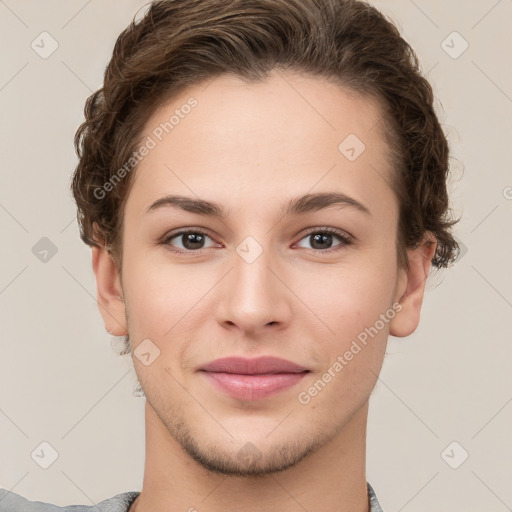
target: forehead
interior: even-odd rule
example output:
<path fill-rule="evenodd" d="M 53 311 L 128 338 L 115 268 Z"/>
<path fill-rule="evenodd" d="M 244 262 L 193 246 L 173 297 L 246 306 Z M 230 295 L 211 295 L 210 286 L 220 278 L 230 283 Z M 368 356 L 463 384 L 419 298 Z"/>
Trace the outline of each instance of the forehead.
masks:
<path fill-rule="evenodd" d="M 320 77 L 274 70 L 265 81 L 246 82 L 232 75 L 223 75 L 207 82 L 190 87 L 161 105 L 144 126 L 140 141 L 151 141 L 151 149 L 138 165 L 131 193 L 147 204 L 165 191 L 199 196 L 206 199 L 214 192 L 218 201 L 232 204 L 236 197 L 243 202 L 249 198 L 269 201 L 275 196 L 290 196 L 342 187 L 344 192 L 352 192 L 363 200 L 375 201 L 378 195 L 390 194 L 388 147 L 383 136 L 383 109 L 375 98 L 365 96 Z"/>

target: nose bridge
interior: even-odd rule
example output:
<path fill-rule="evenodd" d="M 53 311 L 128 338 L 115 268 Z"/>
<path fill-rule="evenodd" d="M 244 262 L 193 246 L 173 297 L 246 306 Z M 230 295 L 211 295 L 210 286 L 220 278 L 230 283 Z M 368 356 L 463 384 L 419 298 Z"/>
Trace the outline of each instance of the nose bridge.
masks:
<path fill-rule="evenodd" d="M 270 248 L 264 248 L 253 239 L 248 238 L 237 247 L 232 260 L 233 268 L 224 284 L 219 303 L 219 321 L 228 325 L 236 324 L 241 330 L 254 331 L 270 323 L 282 324 L 288 322 L 290 315 L 290 307 L 285 288 L 271 269 L 277 266 L 275 255 Z"/>

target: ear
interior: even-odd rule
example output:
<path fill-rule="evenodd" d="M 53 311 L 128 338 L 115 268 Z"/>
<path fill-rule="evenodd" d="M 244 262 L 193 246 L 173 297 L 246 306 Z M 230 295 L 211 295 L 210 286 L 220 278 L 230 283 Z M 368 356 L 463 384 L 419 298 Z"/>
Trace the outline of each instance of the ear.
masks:
<path fill-rule="evenodd" d="M 394 336 L 399 337 L 405 337 L 413 333 L 419 324 L 421 307 L 424 295 L 426 281 L 431 268 L 431 262 L 436 250 L 437 241 L 434 235 L 430 232 L 426 232 L 421 242 L 418 247 L 407 251 L 409 262 L 409 269 L 400 269 L 397 290 L 397 295 L 395 299 L 402 307 L 395 317 L 391 320 L 389 333 Z"/>
<path fill-rule="evenodd" d="M 115 336 L 123 336 L 128 334 L 125 313 L 125 305 L 123 299 L 123 293 L 121 283 L 116 265 L 111 255 L 103 244 L 101 247 L 92 247 L 92 265 L 94 273 L 96 277 L 97 289 L 97 299 L 98 307 L 103 319 L 106 330 L 111 334 Z"/>

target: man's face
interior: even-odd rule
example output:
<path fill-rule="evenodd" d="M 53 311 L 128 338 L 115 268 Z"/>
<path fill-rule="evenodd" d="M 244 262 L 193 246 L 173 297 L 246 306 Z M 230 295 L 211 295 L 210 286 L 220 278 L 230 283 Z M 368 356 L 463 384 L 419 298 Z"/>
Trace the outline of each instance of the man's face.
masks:
<path fill-rule="evenodd" d="M 147 124 L 140 140 L 156 143 L 140 163 L 125 207 L 122 282 L 132 351 L 144 340 L 153 359 L 157 347 L 161 354 L 147 366 L 134 356 L 134 366 L 149 405 L 172 437 L 203 466 L 223 473 L 254 474 L 289 467 L 337 436 L 364 410 L 382 364 L 391 318 L 397 313 L 396 304 L 404 290 L 403 272 L 397 268 L 396 237 L 399 204 L 389 185 L 391 173 L 381 126 L 382 111 L 377 103 L 316 77 L 273 73 L 267 82 L 249 84 L 225 75 L 206 85 L 192 87 L 156 112 Z M 308 370 L 281 390 L 265 395 L 263 388 L 275 385 L 276 377 L 250 381 L 251 377 L 240 379 L 233 394 L 215 385 L 216 379 L 200 369 L 209 362 L 231 356 L 250 358 L 273 356 L 286 359 Z M 149 207 L 170 194 L 218 204 L 225 217 L 192 212 L 171 204 Z M 323 206 L 314 202 L 299 212 L 286 212 L 289 203 L 300 196 L 322 194 L 343 194 L 354 201 Z M 161 127 L 178 109 L 168 134 Z M 198 102 L 191 108 L 182 108 L 192 96 Z"/>

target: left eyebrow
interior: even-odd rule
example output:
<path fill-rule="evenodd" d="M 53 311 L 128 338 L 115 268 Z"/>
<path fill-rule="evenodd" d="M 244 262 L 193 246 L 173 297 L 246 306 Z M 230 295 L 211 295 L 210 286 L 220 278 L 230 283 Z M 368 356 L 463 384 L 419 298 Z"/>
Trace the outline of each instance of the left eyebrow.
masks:
<path fill-rule="evenodd" d="M 370 210 L 363 204 L 351 197 L 343 193 L 317 193 L 315 194 L 309 194 L 296 198 L 290 200 L 284 210 L 283 208 L 283 215 L 301 215 L 306 213 L 313 212 L 335 205 L 339 205 L 352 207 L 359 211 L 371 216 Z"/>
<path fill-rule="evenodd" d="M 307 213 L 319 211 L 334 205 L 339 205 L 351 207 L 366 214 L 371 216 L 370 210 L 365 205 L 345 194 L 341 193 L 317 193 L 315 194 L 308 194 L 295 198 L 289 200 L 281 210 L 283 216 L 296 215 L 302 215 Z M 217 203 L 185 196 L 175 195 L 168 195 L 157 200 L 146 208 L 146 214 L 162 207 L 177 207 L 185 211 L 202 215 L 215 217 L 223 219 L 227 218 L 227 213 L 221 205 Z"/>

